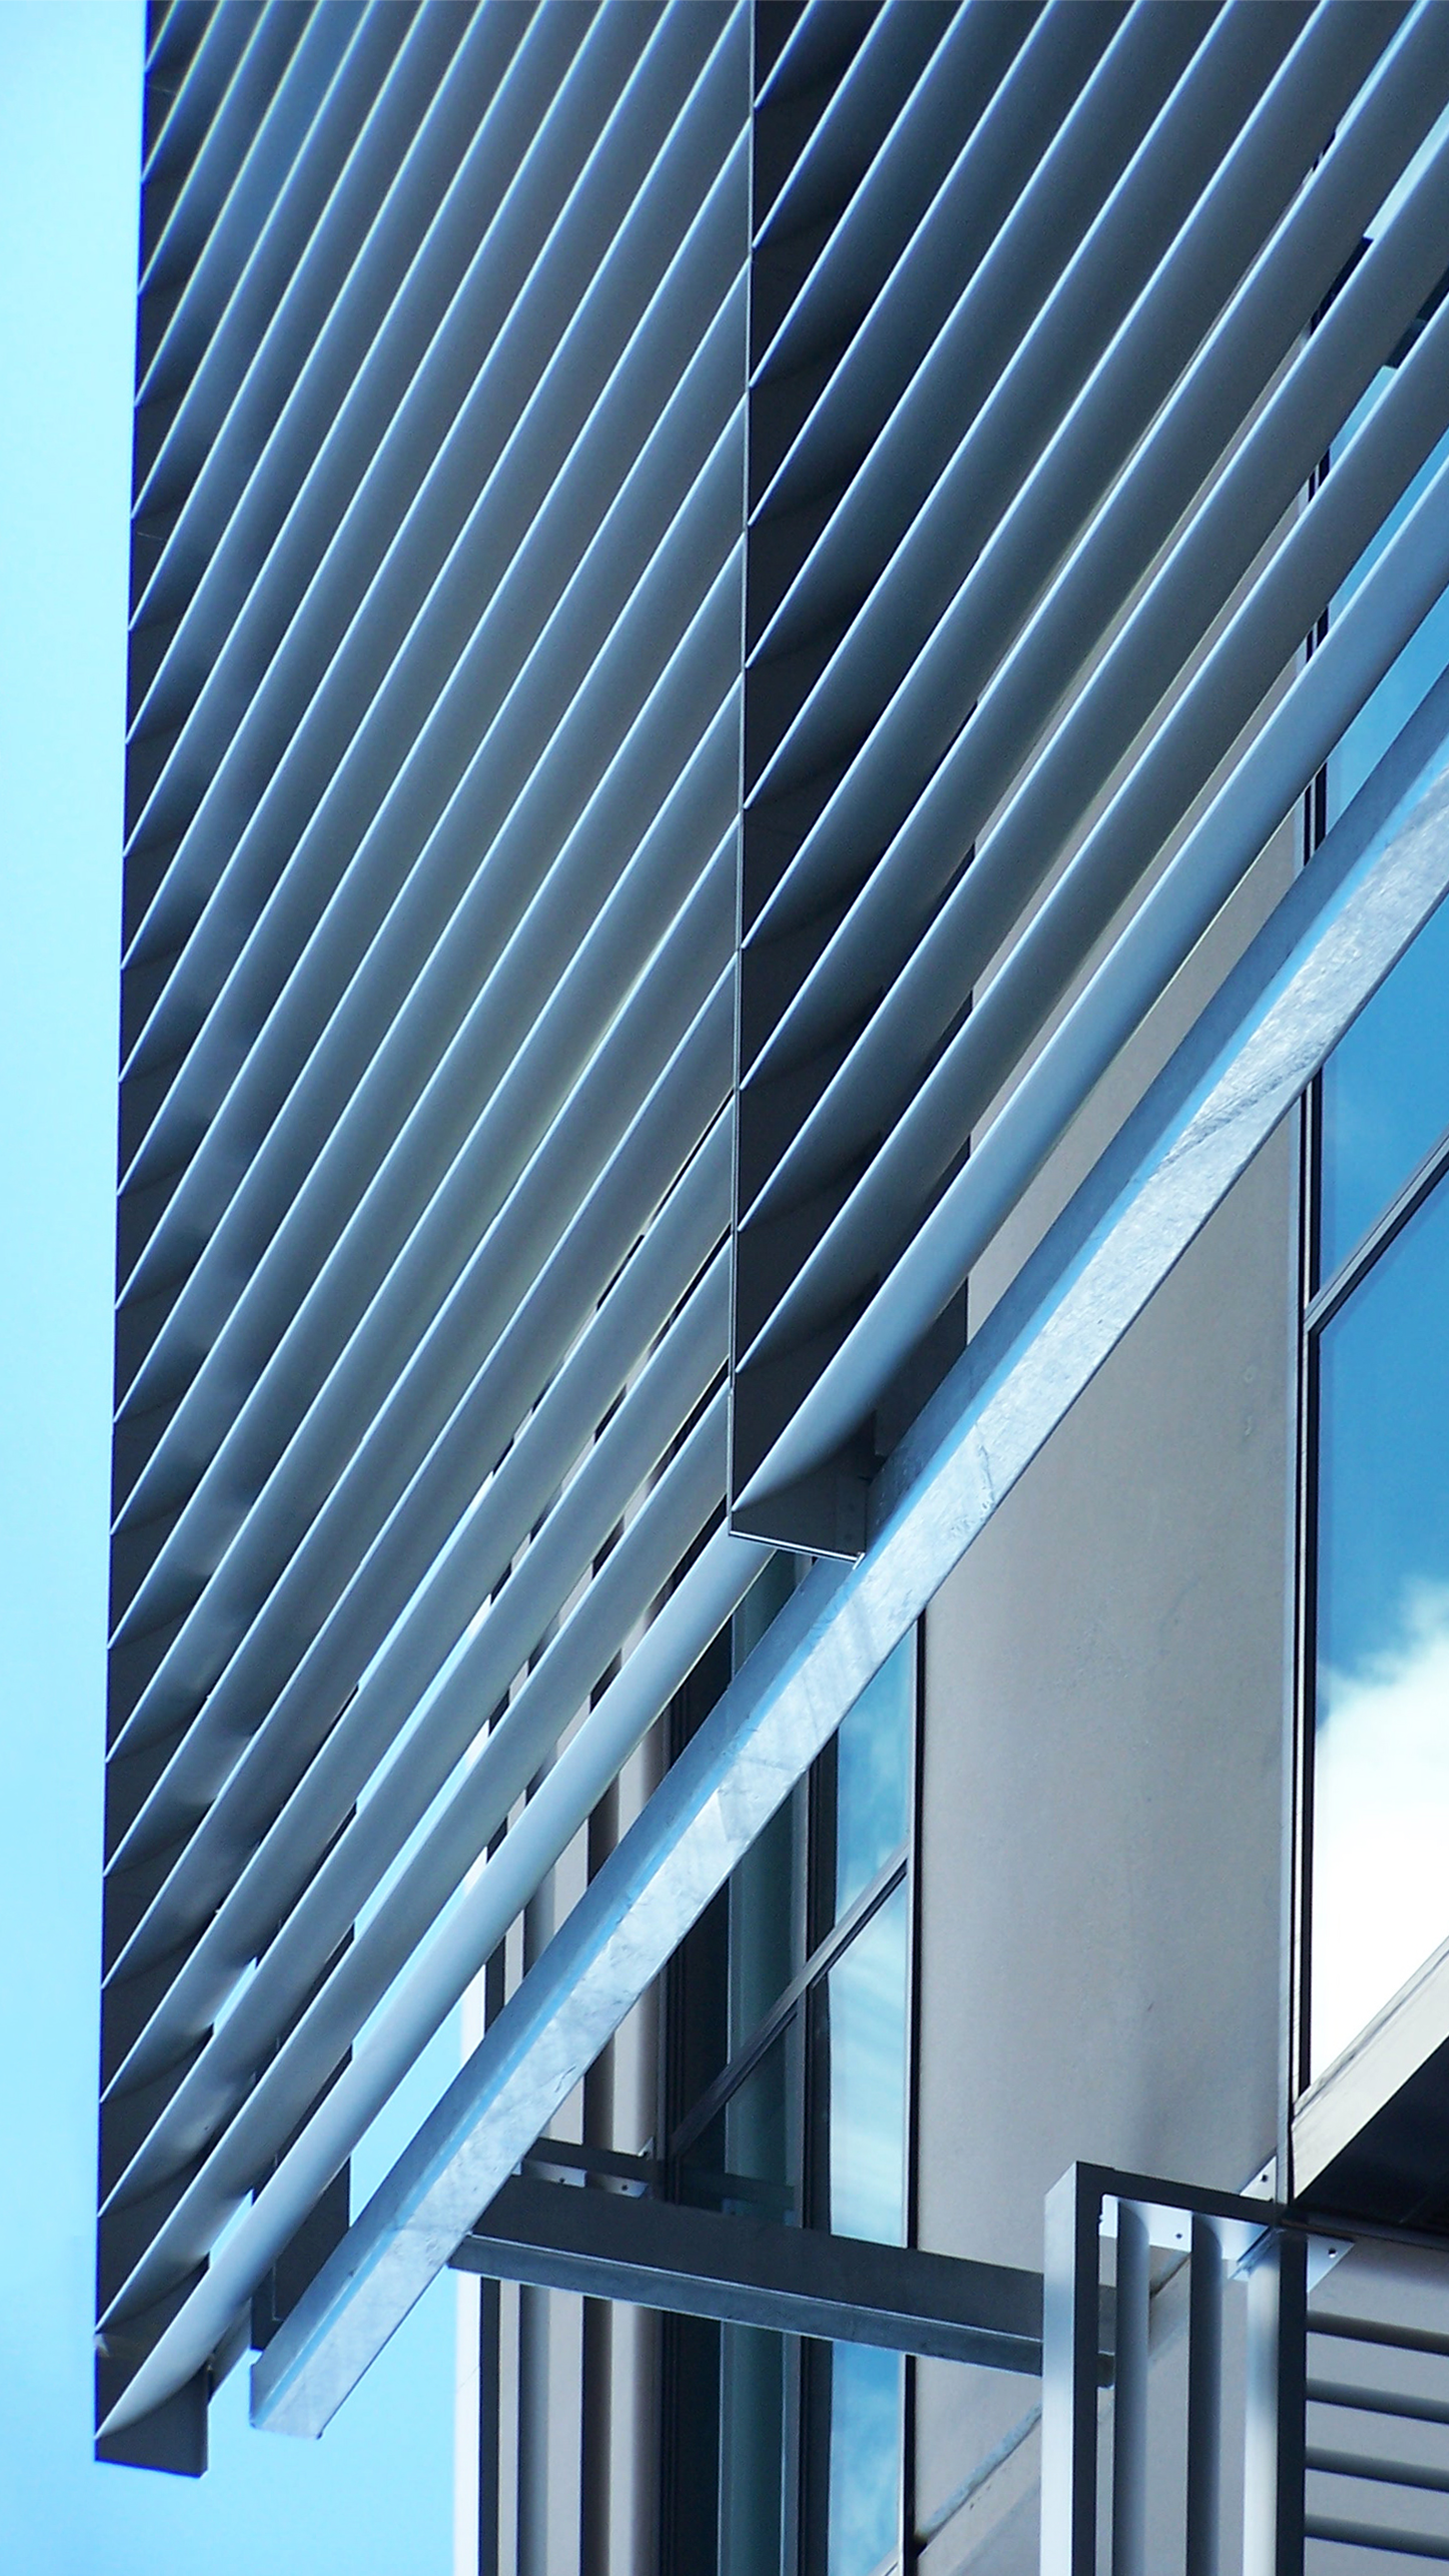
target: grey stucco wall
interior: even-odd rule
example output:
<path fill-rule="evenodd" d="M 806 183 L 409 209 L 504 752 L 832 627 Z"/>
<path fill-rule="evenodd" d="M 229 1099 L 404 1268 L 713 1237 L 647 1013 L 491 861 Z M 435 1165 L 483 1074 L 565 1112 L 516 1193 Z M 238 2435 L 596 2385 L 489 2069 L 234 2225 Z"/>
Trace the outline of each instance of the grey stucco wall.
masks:
<path fill-rule="evenodd" d="M 1240 2186 L 1275 2149 L 1279 2109 L 1286 1607 L 1290 1546 L 1297 1137 L 1275 1137 L 933 1603 L 927 1618 L 920 1883 L 919 2242 L 945 2251 L 1039 2265 L 1043 2194 L 1080 2157 L 1227 2187 Z M 922 2364 L 917 2397 L 917 2529 L 929 2530 L 949 2496 L 1036 2397 L 1033 2383 Z M 1034 2443 L 1029 2441 L 973 2504 L 947 2521 L 925 2564 L 1025 2570 L 1035 2565 Z"/>

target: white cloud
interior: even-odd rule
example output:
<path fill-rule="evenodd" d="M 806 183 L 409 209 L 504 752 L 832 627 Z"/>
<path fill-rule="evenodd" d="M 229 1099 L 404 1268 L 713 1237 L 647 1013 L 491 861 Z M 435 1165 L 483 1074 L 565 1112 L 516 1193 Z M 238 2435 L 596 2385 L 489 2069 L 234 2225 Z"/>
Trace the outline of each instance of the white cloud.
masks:
<path fill-rule="evenodd" d="M 1421 1583 L 1408 1590 L 1398 1639 L 1354 1672 L 1322 1674 L 1315 1776 L 1313 1945 L 1313 2071 L 1326 2066 L 1449 1935 L 1449 1585 Z"/>

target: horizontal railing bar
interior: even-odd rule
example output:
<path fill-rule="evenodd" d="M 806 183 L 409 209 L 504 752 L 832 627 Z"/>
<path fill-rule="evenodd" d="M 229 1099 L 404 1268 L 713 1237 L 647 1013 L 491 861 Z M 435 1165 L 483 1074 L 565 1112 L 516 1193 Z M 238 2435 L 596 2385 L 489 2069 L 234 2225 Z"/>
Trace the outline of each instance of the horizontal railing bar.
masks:
<path fill-rule="evenodd" d="M 1310 2446 L 1305 2453 L 1305 2465 L 1310 2470 L 1449 2494 L 1449 2471 L 1409 2463 L 1390 2461 L 1334 2449 Z"/>
<path fill-rule="evenodd" d="M 1310 2378 L 1305 2385 L 1308 2402 L 1354 2411 L 1387 2415 L 1410 2421 L 1449 2425 L 1449 2401 L 1426 2398 L 1409 2393 L 1375 2389 L 1356 2384 Z"/>
<path fill-rule="evenodd" d="M 1449 2334 L 1384 2321 L 1325 2314 L 1310 2314 L 1307 2321 L 1309 2334 L 1375 2344 L 1403 2350 L 1449 2357 Z"/>
<path fill-rule="evenodd" d="M 1305 2539 L 1439 2561 L 1449 2561 L 1449 2540 L 1397 2532 L 1381 2527 L 1309 2515 L 1303 2525 Z"/>

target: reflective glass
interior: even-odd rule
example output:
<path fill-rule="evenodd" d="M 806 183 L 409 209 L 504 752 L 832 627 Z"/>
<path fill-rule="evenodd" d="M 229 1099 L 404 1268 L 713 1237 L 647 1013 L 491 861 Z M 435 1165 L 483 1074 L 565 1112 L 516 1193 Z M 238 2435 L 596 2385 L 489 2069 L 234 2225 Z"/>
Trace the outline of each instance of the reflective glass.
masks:
<path fill-rule="evenodd" d="M 792 2097 L 798 2100 L 798 2079 L 793 2076 L 799 2036 L 791 2023 L 680 2159 L 682 2193 L 694 2204 L 790 2221 L 798 2216 L 799 2202 L 796 2139 L 798 2121 L 792 2115 Z"/>
<path fill-rule="evenodd" d="M 759 2328 L 725 2325 L 720 2332 L 720 2521 L 719 2576 L 780 2576 L 785 2454 L 785 2400 L 784 2345 L 781 2335 Z"/>
<path fill-rule="evenodd" d="M 1449 1124 L 1449 908 L 1432 920 L 1330 1057 L 1323 1074 L 1318 1278 L 1331 1277 Z M 1340 742 L 1328 766 L 1328 820 L 1336 820 L 1449 663 L 1449 597 L 1447 593 L 1428 615 Z M 1341 609 L 1449 452 L 1445 436 L 1332 605 Z M 1392 375 L 1385 369 L 1348 425 L 1346 438 Z"/>
<path fill-rule="evenodd" d="M 841 1722 L 836 1741 L 836 1916 L 843 1913 L 905 1840 L 908 1833 L 914 1703 L 914 1635 L 908 1633 Z"/>
<path fill-rule="evenodd" d="M 835 2344 L 831 2367 L 831 2430 L 828 2511 L 828 2576 L 870 2576 L 897 2543 L 901 2473 L 901 2360 L 895 2353 L 864 2346 Z"/>
<path fill-rule="evenodd" d="M 728 2046 L 731 2057 L 740 2050 L 783 1991 L 797 1967 L 795 1845 L 797 1802 L 791 1797 L 769 1823 L 731 1876 L 729 1904 Z M 733 1618 L 731 1642 L 733 1668 L 738 1671 L 790 1597 L 794 1578 L 792 1557 L 781 1551 L 770 1557 Z"/>
<path fill-rule="evenodd" d="M 908 1895 L 902 1883 L 870 1919 L 831 1970 L 828 1978 L 829 2192 L 831 2229 L 841 2234 L 897 2244 L 903 2236 L 907 2033 Z"/>
<path fill-rule="evenodd" d="M 908 1889 L 903 1882 L 868 1921 L 832 1969 L 827 1982 L 830 2226 L 837 2233 L 899 2244 L 904 2238 L 907 2050 Z M 869 2576 L 896 2539 L 901 2470 L 900 2357 L 865 2347 L 838 2344 L 833 2348 L 828 2513 L 828 2576 Z"/>
<path fill-rule="evenodd" d="M 733 2056 L 746 2042 L 789 1983 L 796 1966 L 795 1919 L 796 1876 L 794 1855 L 796 1800 L 788 1799 L 740 1862 L 731 1879 L 729 1915 L 729 2049 Z"/>
<path fill-rule="evenodd" d="M 1330 2062 L 1449 1934 L 1449 1333 L 1445 1329 L 1445 1283 L 1449 1278 L 1449 1188 L 1440 1188 L 1390 1246 L 1320 1337 L 1319 1420 L 1317 1707 L 1313 1819 L 1311 2053 L 1314 2073 Z"/>

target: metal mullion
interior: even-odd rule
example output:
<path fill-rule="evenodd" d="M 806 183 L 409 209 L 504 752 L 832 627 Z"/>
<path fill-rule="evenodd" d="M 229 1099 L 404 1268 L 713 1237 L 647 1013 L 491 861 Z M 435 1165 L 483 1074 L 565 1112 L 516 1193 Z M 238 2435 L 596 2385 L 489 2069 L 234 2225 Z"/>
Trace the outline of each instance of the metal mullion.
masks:
<path fill-rule="evenodd" d="M 205 2158 L 106 2313 L 118 2318 L 185 2278 L 245 2191 L 253 2187 L 316 2093 L 319 2075 L 332 2070 L 409 1961 L 615 1650 L 712 1508 L 711 1492 L 722 1492 L 724 1391 L 713 1406 L 495 1728 L 465 1779 L 370 1921 L 363 1927 Z M 299 1948 L 308 1927 L 311 1889 L 268 1951 L 268 1959 Z M 527 1841 L 515 1826 L 491 1865 L 497 1879 Z M 573 1743 L 579 1744 L 609 1702 L 607 1697 L 587 1714 Z M 586 1752 L 564 1777 L 588 1767 Z M 593 1736 L 607 1734 L 607 1718 Z"/>
<path fill-rule="evenodd" d="M 1388 1207 L 1323 1288 L 1302 1304 L 1299 1349 L 1300 1419 L 1296 1569 L 1294 1798 L 1290 2108 L 1312 2080 L 1314 1810 L 1318 1680 L 1316 1644 L 1318 1589 L 1320 1337 L 1359 1284 L 1430 1197 L 1449 1166 L 1449 1129 Z M 1316 1195 L 1320 1165 L 1321 1079 L 1305 1103 L 1306 1159 Z M 1338 2325 L 1312 2318 L 1309 2331 L 1336 2332 Z M 1312 1276 L 1307 1256 L 1316 1243 L 1306 1243 L 1303 1276 Z"/>
<path fill-rule="evenodd" d="M 1333 1276 L 1309 1301 L 1304 1317 L 1305 1332 L 1312 1338 L 1320 1334 L 1431 1194 L 1449 1166 L 1449 1127 Z"/>
<path fill-rule="evenodd" d="M 825 1975 L 859 1932 L 907 1876 L 910 1846 L 904 1844 L 882 1867 L 881 1871 L 821 1943 L 674 2133 L 667 2152 L 672 2160 L 686 2153 L 725 2106 L 730 2096 L 754 2069 L 787 2024 L 804 1995 Z"/>
<path fill-rule="evenodd" d="M 1315 1348 L 1304 1327 L 1307 1282 L 1313 1277 L 1318 1221 L 1321 1081 L 1315 1080 L 1304 1094 L 1298 1122 L 1299 1207 L 1295 1353 L 1297 1431 L 1293 1543 L 1293 1728 L 1286 1926 L 1290 1984 L 1287 2001 L 1286 2100 L 1280 2109 L 1279 2170 L 1291 2177 L 1291 2109 L 1310 2080 L 1312 1939 L 1313 1745 L 1316 1691 L 1318 1460 L 1319 1397 Z"/>

